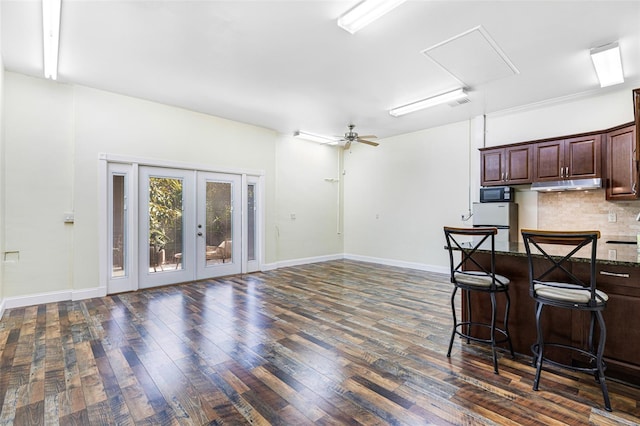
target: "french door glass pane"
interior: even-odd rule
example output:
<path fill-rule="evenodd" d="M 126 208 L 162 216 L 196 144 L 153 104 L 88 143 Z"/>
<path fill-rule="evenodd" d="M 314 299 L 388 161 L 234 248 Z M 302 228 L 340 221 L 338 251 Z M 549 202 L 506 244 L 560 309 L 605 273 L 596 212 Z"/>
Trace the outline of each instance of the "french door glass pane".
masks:
<path fill-rule="evenodd" d="M 112 206 L 113 204 L 112 218 L 113 222 L 112 227 L 112 268 L 111 277 L 122 277 L 128 274 L 125 261 L 128 257 L 125 251 L 127 246 L 126 241 L 127 231 L 126 227 L 127 223 L 125 215 L 126 210 L 125 175 L 114 174 L 112 177 Z"/>
<path fill-rule="evenodd" d="M 160 177 L 149 177 L 149 269 L 150 273 L 162 272 L 166 269 L 171 270 L 182 269 L 184 259 L 182 259 L 183 249 L 183 179 Z"/>
<path fill-rule="evenodd" d="M 255 184 L 248 184 L 247 211 L 247 235 L 248 239 L 247 244 L 247 260 L 252 261 L 256 259 L 255 254 L 255 245 L 256 219 L 255 196 Z"/>
<path fill-rule="evenodd" d="M 229 182 L 224 182 L 206 181 L 206 216 L 205 220 L 206 250 L 205 256 L 207 266 L 222 263 L 232 262 L 232 231 L 233 227 L 232 208 L 232 184 Z"/>

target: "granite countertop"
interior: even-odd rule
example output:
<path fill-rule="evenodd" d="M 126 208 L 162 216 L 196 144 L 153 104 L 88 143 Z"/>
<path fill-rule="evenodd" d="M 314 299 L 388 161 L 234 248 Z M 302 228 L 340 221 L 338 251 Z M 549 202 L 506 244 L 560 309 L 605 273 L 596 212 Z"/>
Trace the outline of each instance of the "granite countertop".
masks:
<path fill-rule="evenodd" d="M 601 236 L 597 245 L 597 263 L 602 264 L 640 267 L 640 251 L 638 251 L 636 244 L 627 244 L 634 240 L 627 236 Z M 513 256 L 527 257 L 524 243 L 520 242 L 495 242 L 495 249 L 496 253 Z M 590 257 L 590 252 L 587 250 L 576 253 L 573 259 L 578 260 L 583 259 L 587 262 Z M 619 241 L 628 243 L 616 244 L 608 241 Z M 490 250 L 488 246 L 486 250 Z"/>

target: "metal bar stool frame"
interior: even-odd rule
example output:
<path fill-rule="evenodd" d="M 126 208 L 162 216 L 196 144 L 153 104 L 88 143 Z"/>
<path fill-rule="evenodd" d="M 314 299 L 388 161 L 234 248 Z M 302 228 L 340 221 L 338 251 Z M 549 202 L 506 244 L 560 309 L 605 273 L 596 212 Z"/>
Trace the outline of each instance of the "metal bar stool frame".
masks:
<path fill-rule="evenodd" d="M 508 291 L 509 279 L 495 273 L 495 236 L 498 232 L 496 227 L 480 227 L 470 228 L 448 227 L 444 226 L 444 230 L 446 242 L 450 260 L 450 279 L 454 287 L 451 297 L 451 303 L 453 319 L 453 328 L 447 354 L 450 358 L 455 336 L 457 335 L 467 340 L 467 344 L 473 341 L 491 345 L 494 373 L 498 375 L 498 366 L 496 349 L 498 344 L 508 343 L 511 358 L 515 358 L 510 335 L 508 329 L 508 320 L 510 308 L 510 299 Z M 472 292 L 481 292 L 490 294 L 491 304 L 491 323 L 473 321 L 470 299 Z M 462 290 L 466 304 L 468 321 L 457 321 L 455 300 L 458 288 Z M 502 327 L 496 327 L 497 306 L 496 300 L 496 293 L 504 293 L 506 298 L 505 313 Z M 487 250 L 483 247 L 488 241 L 490 246 L 490 264 L 488 268 L 480 264 L 474 257 L 481 250 Z M 488 328 L 491 336 L 487 339 L 471 335 L 472 326 Z M 476 241 L 471 244 L 459 241 L 459 237 L 477 237 Z M 463 270 L 464 265 L 470 262 L 479 270 Z M 460 263 L 454 260 L 454 251 L 458 251 L 462 254 Z M 496 338 L 496 333 L 503 336 L 499 339 Z"/>
<path fill-rule="evenodd" d="M 606 366 L 603 360 L 606 337 L 606 326 L 602 313 L 606 307 L 608 296 L 596 287 L 596 267 L 597 241 L 600 236 L 599 231 L 547 231 L 522 229 L 522 234 L 528 259 L 530 290 L 530 294 L 535 302 L 535 312 L 537 335 L 537 341 L 532 345 L 533 365 L 537 367 L 532 390 L 538 391 L 542 367 L 544 362 L 571 370 L 593 374 L 602 391 L 606 411 L 612 411 L 604 373 Z M 545 342 L 543 337 L 542 322 L 542 312 L 545 305 L 568 309 L 586 311 L 590 313 L 590 319 L 587 349 L 557 342 Z M 545 357 L 545 347 L 556 347 L 579 353 L 589 359 L 590 367 L 567 364 Z M 588 283 L 582 281 L 566 266 L 577 252 L 585 248 L 589 250 L 590 276 Z M 554 271 L 562 271 L 570 282 L 560 282 L 547 279 Z M 549 267 L 536 270 L 533 263 L 536 257 L 544 260 Z M 565 249 L 562 254 L 552 253 L 550 247 L 561 246 L 571 246 Z M 594 343 L 595 325 L 597 321 L 599 333 L 597 348 Z M 532 252 L 535 247 L 536 253 Z"/>

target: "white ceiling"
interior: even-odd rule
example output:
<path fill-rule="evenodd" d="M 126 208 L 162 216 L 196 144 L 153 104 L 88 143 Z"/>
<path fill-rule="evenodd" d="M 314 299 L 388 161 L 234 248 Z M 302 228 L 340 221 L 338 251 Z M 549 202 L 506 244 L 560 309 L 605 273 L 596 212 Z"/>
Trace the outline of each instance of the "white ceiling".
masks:
<path fill-rule="evenodd" d="M 353 35 L 336 26 L 336 19 L 358 1 L 264 0 L 253 1 L 63 0 L 58 76 L 58 82 L 78 84 L 168 104 L 289 133 L 299 130 L 340 136 L 351 121 L 360 133 L 387 137 L 558 98 L 572 97 L 640 86 L 640 1 L 410 1 Z M 39 0 L 1 0 L 2 52 L 5 69 L 38 77 L 43 76 L 42 53 L 41 4 Z M 469 79 L 470 103 L 453 107 L 444 105 L 396 118 L 388 115 L 388 109 L 458 87 L 460 79 L 445 70 L 432 59 L 449 58 L 456 74 Z M 621 49 L 626 80 L 624 85 L 601 90 L 590 60 L 589 47 L 618 39 Z M 471 38 L 459 39 L 453 54 L 434 46 L 480 26 L 471 35 L 486 34 L 518 72 L 498 66 L 494 75 L 490 60 L 479 54 Z"/>

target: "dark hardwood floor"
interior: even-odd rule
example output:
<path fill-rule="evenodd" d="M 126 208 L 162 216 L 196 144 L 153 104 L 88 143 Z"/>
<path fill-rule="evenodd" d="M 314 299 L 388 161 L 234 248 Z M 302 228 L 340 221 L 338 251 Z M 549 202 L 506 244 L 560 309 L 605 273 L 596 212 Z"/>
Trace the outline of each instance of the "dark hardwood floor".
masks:
<path fill-rule="evenodd" d="M 444 275 L 351 261 L 334 261 L 80 301 L 57 303 L 7 310 L 0 324 L 0 424 L 162 425 L 247 424 L 269 425 L 340 424 L 385 425 L 565 424 L 630 425 L 640 422 L 640 389 L 608 380 L 613 412 L 604 411 L 600 389 L 590 376 L 558 370 L 544 370 L 539 392 L 532 392 L 533 369 L 527 356 L 510 357 L 500 353 L 500 376 L 493 373 L 489 348 L 456 340 L 451 359 L 445 356 L 451 329 L 450 284 Z"/>

